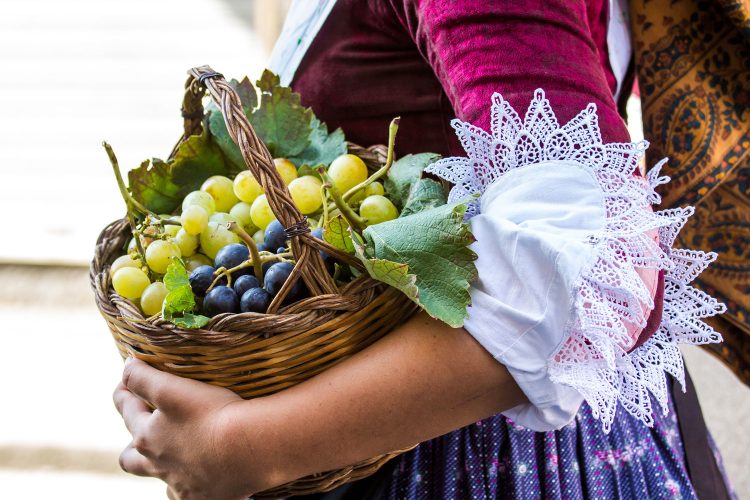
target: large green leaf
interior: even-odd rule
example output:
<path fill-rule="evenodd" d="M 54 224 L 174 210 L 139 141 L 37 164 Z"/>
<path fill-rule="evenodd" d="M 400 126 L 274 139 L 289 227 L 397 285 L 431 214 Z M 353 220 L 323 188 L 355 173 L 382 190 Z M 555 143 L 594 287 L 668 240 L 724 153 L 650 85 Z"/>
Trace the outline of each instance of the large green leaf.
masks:
<path fill-rule="evenodd" d="M 255 88 L 247 76 L 240 81 L 233 79 L 229 82 L 230 86 L 238 93 L 243 109 L 246 114 L 250 114 L 257 106 L 258 102 L 257 93 Z"/>
<path fill-rule="evenodd" d="M 314 166 L 320 164 L 328 165 L 339 156 L 347 152 L 347 147 L 343 131 L 339 127 L 329 134 L 327 125 L 314 116 L 311 123 L 312 130 L 309 137 L 309 145 L 299 155 L 288 158 L 295 163 L 298 167 L 304 165 Z"/>
<path fill-rule="evenodd" d="M 129 188 L 134 198 L 155 213 L 170 213 L 179 206 L 185 196 L 190 192 L 198 189 L 205 179 L 213 175 L 227 175 L 230 170 L 220 150 L 215 143 L 210 140 L 208 133 L 204 131 L 202 135 L 191 136 L 179 147 L 173 160 L 166 162 L 157 158 L 145 161 L 139 167 L 128 172 Z"/>
<path fill-rule="evenodd" d="M 412 186 L 420 179 L 423 171 L 427 166 L 440 158 L 440 155 L 433 153 L 421 153 L 419 154 L 407 155 L 393 163 L 385 181 L 385 188 L 390 198 L 396 205 L 400 209 L 406 205 Z"/>
<path fill-rule="evenodd" d="M 258 81 L 257 86 L 260 92 L 260 105 L 251 117 L 251 122 L 256 132 L 274 157 L 293 157 L 302 153 L 310 143 L 313 114 L 311 110 L 302 106 L 299 94 L 292 92 L 291 88 L 281 86 L 279 77 L 266 69 Z"/>
<path fill-rule="evenodd" d="M 224 154 L 232 169 L 238 171 L 247 168 L 240 152 L 239 148 L 229 135 L 222 113 L 212 100 L 206 107 L 208 128 L 214 140 Z M 233 79 L 229 82 L 230 86 L 236 90 L 240 98 L 245 115 L 249 118 L 258 105 L 257 93 L 255 88 L 246 76 L 241 82 Z"/>
<path fill-rule="evenodd" d="M 395 262 L 383 259 L 369 258 L 366 253 L 368 250 L 364 242 L 356 233 L 352 232 L 352 239 L 356 255 L 363 263 L 368 274 L 375 279 L 385 283 L 399 290 L 412 300 L 419 304 L 419 291 L 416 285 L 416 276 L 410 273 L 408 264 Z"/>
<path fill-rule="evenodd" d="M 463 218 L 467 207 L 463 204 L 444 205 L 390 221 L 368 227 L 363 233 L 365 248 L 358 251 L 360 258 L 364 262 L 373 278 L 385 281 L 403 291 L 429 314 L 453 327 L 461 327 L 467 315 L 467 308 L 470 303 L 469 285 L 477 276 L 475 264 L 476 254 L 467 247 L 475 240 Z M 394 264 L 404 264 L 408 267 L 402 272 L 414 276 L 417 293 L 415 298 L 410 282 Z M 399 287 L 395 283 L 403 283 Z"/>
<path fill-rule="evenodd" d="M 400 216 L 403 217 L 429 209 L 444 205 L 447 201 L 447 197 L 442 185 L 437 181 L 430 179 L 419 179 L 412 187 L 406 202 Z"/>
<path fill-rule="evenodd" d="M 293 92 L 291 88 L 281 86 L 278 76 L 266 70 L 256 84 L 260 93 L 260 103 L 258 103 L 256 91 L 247 78 L 239 82 L 233 79 L 230 83 L 240 96 L 245 114 L 260 138 L 266 144 L 273 157 L 287 157 L 298 166 L 309 165 L 329 164 L 340 155 L 346 153 L 347 147 L 343 132 L 339 128 L 329 134 L 327 125 L 316 118 L 311 109 L 302 106 L 299 94 Z M 245 164 L 239 149 L 229 135 L 223 117 L 215 104 L 209 102 L 207 120 L 209 129 L 214 140 L 234 169 L 245 169 Z"/>

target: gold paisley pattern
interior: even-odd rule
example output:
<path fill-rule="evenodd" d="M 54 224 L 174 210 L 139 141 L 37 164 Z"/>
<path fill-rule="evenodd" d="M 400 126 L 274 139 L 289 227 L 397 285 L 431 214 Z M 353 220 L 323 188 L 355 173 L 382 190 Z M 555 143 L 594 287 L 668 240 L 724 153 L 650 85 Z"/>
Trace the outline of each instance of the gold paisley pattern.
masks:
<path fill-rule="evenodd" d="M 724 335 L 725 343 L 706 347 L 724 361 L 746 384 L 750 385 L 750 0 L 630 0 L 630 11 L 637 76 L 641 93 L 645 136 L 650 142 L 649 165 L 664 157 L 671 159 L 662 171 L 673 179 L 661 191 L 664 200 L 662 208 L 689 205 L 696 206 L 696 213 L 680 234 L 680 246 L 719 252 L 719 259 L 696 280 L 699 286 L 727 304 L 729 312 L 708 322 Z"/>

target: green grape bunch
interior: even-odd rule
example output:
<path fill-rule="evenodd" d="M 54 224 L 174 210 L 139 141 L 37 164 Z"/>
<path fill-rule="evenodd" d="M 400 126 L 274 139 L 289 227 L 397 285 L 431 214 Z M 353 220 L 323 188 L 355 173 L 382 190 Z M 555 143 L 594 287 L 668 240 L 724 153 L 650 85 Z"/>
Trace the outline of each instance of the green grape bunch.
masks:
<path fill-rule="evenodd" d="M 248 169 L 233 176 L 213 175 L 205 179 L 198 190 L 189 192 L 182 200 L 176 213 L 156 215 L 145 208 L 129 194 L 116 169 L 116 175 L 127 206 L 133 236 L 124 255 L 117 258 L 110 267 L 113 289 L 120 295 L 137 303 L 146 317 L 162 314 L 174 317 L 167 274 L 182 271 L 188 279 L 194 300 L 193 310 L 184 312 L 204 314 L 208 317 L 226 313 L 265 312 L 296 264 L 284 229 L 276 219 L 261 184 Z M 307 219 L 314 236 L 323 239 L 330 222 L 343 217 L 354 232 L 400 217 L 397 207 L 389 198 L 382 182 L 393 160 L 392 142 L 388 162 L 376 172 L 370 173 L 364 161 L 354 154 L 341 154 L 328 165 L 319 165 L 317 171 L 305 165 L 299 168 L 287 158 L 274 158 L 274 166 L 287 188 L 294 204 Z M 325 252 L 321 252 L 326 268 L 337 281 L 352 279 L 353 274 L 347 265 L 336 261 Z M 309 296 L 305 285 L 300 280 L 284 300 L 284 305 Z M 109 147 L 110 157 L 116 167 L 114 156 Z"/>

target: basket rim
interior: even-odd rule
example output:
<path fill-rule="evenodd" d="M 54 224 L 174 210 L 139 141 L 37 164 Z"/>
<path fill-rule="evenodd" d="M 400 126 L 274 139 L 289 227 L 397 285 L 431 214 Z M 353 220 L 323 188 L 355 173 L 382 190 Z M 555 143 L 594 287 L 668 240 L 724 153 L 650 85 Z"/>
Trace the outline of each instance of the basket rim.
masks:
<path fill-rule="evenodd" d="M 121 255 L 124 244 L 130 234 L 127 218 L 122 218 L 109 223 L 100 233 L 97 239 L 94 255 L 89 267 L 90 284 L 95 295 L 95 300 L 100 313 L 107 319 L 122 321 L 132 328 L 151 338 L 161 337 L 155 343 L 159 345 L 181 345 L 222 346 L 239 345 L 262 338 L 270 339 L 291 331 L 299 331 L 299 323 L 307 323 L 310 331 L 331 321 L 341 321 L 348 314 L 355 315 L 373 301 L 388 299 L 388 302 L 413 302 L 398 290 L 363 274 L 341 287 L 340 293 L 315 296 L 288 305 L 274 313 L 224 313 L 211 318 L 207 328 L 187 329 L 179 327 L 163 319 L 160 314 L 146 318 L 134 302 L 119 295 L 112 289 L 109 268 L 114 259 Z M 251 331 L 231 327 L 238 321 L 250 326 L 254 322 L 269 326 L 273 322 L 280 324 L 275 330 Z M 340 307 L 324 309 L 325 301 L 339 303 Z"/>

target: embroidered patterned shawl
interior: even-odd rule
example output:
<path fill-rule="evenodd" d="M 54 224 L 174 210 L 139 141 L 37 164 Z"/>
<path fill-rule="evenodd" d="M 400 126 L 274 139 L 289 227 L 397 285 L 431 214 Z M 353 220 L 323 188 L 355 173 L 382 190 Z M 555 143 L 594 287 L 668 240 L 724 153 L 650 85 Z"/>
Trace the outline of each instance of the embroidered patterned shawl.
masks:
<path fill-rule="evenodd" d="M 680 245 L 719 253 L 718 261 L 696 280 L 701 288 L 728 305 L 728 313 L 707 321 L 724 335 L 724 343 L 708 345 L 746 384 L 750 385 L 750 0 L 630 0 L 630 9 L 636 67 L 642 99 L 645 137 L 652 143 L 648 153 L 651 162 L 669 156 L 669 162 L 662 171 L 673 179 L 662 191 L 664 208 L 692 205 L 696 208 L 695 214 L 680 234 Z"/>

